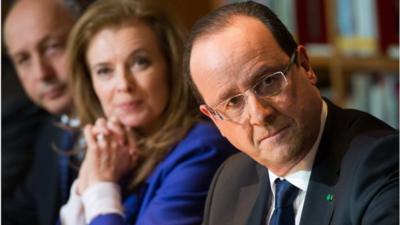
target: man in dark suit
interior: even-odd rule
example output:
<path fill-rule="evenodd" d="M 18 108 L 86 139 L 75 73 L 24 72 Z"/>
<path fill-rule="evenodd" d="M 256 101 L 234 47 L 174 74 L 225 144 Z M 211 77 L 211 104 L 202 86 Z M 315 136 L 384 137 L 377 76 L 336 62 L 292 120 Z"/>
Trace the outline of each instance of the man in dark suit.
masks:
<path fill-rule="evenodd" d="M 2 113 L 2 120 L 7 122 L 2 124 L 2 181 L 9 184 L 9 180 L 13 181 L 12 185 L 6 185 L 7 189 L 2 189 L 2 193 L 7 194 L 2 196 L 2 224 L 54 224 L 58 216 L 58 208 L 63 204 L 62 197 L 63 190 L 60 190 L 60 182 L 64 182 L 59 168 L 68 168 L 67 163 L 61 165 L 60 162 L 67 162 L 69 157 L 60 153 L 52 146 L 58 146 L 60 137 L 66 132 L 54 124 L 61 124 L 68 125 L 68 121 L 60 121 L 60 118 L 65 118 L 70 111 L 72 97 L 67 86 L 68 72 L 67 74 L 66 46 L 67 36 L 83 7 L 80 2 L 72 0 L 43 0 L 39 1 L 23 0 L 17 0 L 11 6 L 4 23 L 4 40 L 7 52 L 13 63 L 22 86 L 29 99 L 18 99 L 6 106 Z M 28 175 L 22 182 L 22 175 L 16 180 L 10 172 L 14 170 L 23 175 L 29 169 Z M 22 110 L 23 114 L 17 113 Z M 20 164 L 24 165 L 21 170 Z M 68 187 L 64 188 L 68 192 Z"/>
<path fill-rule="evenodd" d="M 398 132 L 370 115 L 359 111 L 341 109 L 326 99 L 322 98 L 316 86 L 317 78 L 311 67 L 305 48 L 297 44 L 285 27 L 267 7 L 253 2 L 244 2 L 225 6 L 209 14 L 195 24 L 188 41 L 184 56 L 185 75 L 199 99 L 201 112 L 212 119 L 223 135 L 243 153 L 233 156 L 224 163 L 216 174 L 209 192 L 205 213 L 204 224 L 220 225 L 259 224 L 281 225 L 370 224 L 398 224 L 399 213 L 398 158 Z"/>

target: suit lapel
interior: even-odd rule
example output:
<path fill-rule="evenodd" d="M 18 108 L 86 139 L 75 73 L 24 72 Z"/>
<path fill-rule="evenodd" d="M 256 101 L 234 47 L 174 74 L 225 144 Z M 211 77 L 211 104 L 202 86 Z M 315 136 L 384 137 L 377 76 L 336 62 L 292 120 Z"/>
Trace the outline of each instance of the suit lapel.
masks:
<path fill-rule="evenodd" d="M 324 225 L 329 224 L 334 211 L 335 197 L 334 189 L 339 177 L 340 169 L 340 164 L 343 153 L 343 147 L 347 139 L 343 131 L 345 130 L 343 120 L 340 115 L 341 111 L 328 100 L 324 99 L 328 106 L 328 114 L 323 134 L 316 158 L 315 158 L 306 196 L 300 223 L 302 225 Z"/>
<path fill-rule="evenodd" d="M 269 194 L 271 190 L 268 184 L 268 177 L 266 168 L 258 164 L 256 166 L 256 176 L 255 182 L 241 188 L 238 199 L 236 211 L 234 215 L 234 224 L 241 225 L 245 224 L 252 225 L 263 224 L 265 220 L 265 216 L 267 211 L 266 207 L 269 200 Z"/>
<path fill-rule="evenodd" d="M 331 218 L 333 213 L 334 205 L 334 185 L 337 179 L 336 170 L 331 170 L 332 165 L 327 165 L 323 162 L 315 166 L 314 167 L 310 180 L 304 204 L 303 211 L 301 218 L 300 225 L 324 225 L 329 224 Z"/>

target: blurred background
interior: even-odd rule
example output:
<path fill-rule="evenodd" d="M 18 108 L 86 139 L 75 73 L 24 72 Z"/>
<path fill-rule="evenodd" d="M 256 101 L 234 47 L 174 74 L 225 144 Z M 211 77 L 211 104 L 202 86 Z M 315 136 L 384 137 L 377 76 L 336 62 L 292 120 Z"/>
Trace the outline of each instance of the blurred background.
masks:
<path fill-rule="evenodd" d="M 267 5 L 279 16 L 295 37 L 299 43 L 305 45 L 308 51 L 313 68 L 316 72 L 319 80 L 318 85 L 323 95 L 340 105 L 347 108 L 354 108 L 366 111 L 383 120 L 395 128 L 399 128 L 399 0 L 257 0 L 256 2 Z M 181 0 L 154 0 L 176 13 L 176 17 L 189 29 L 197 19 L 211 10 L 225 4 L 240 0 L 197 0 L 193 1 Z M 2 42 L 1 85 L 1 91 L 2 99 L 23 93 Z M 2 23 L 11 1 L 1 1 L 2 13 Z"/>

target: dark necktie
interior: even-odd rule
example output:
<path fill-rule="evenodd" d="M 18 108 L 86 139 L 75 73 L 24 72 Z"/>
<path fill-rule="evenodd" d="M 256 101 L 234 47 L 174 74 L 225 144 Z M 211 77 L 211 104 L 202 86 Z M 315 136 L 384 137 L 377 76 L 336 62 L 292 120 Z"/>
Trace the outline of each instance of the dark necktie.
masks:
<path fill-rule="evenodd" d="M 275 205 L 275 209 L 272 216 L 269 225 L 295 225 L 295 216 L 293 206 L 294 199 L 296 198 L 298 192 L 298 188 L 297 188 L 285 180 L 276 179 Z"/>
<path fill-rule="evenodd" d="M 71 182 L 73 174 L 73 170 L 70 166 L 70 153 L 74 145 L 75 136 L 75 132 L 71 131 L 65 130 L 61 136 L 58 147 L 61 151 L 59 155 L 59 177 L 61 197 L 62 204 L 66 203 L 67 198 L 68 200 L 69 193 L 69 189 L 71 185 Z"/>

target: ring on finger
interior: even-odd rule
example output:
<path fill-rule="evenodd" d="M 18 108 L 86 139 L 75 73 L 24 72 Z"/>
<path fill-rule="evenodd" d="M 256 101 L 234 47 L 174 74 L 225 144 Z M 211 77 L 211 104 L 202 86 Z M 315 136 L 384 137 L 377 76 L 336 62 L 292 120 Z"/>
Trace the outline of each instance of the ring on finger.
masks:
<path fill-rule="evenodd" d="M 96 141 L 100 143 L 101 142 L 105 142 L 105 137 L 104 133 L 100 133 L 96 135 Z"/>

